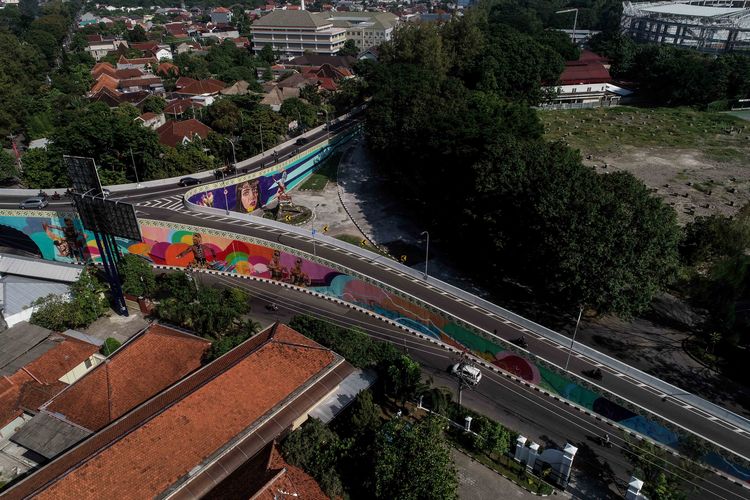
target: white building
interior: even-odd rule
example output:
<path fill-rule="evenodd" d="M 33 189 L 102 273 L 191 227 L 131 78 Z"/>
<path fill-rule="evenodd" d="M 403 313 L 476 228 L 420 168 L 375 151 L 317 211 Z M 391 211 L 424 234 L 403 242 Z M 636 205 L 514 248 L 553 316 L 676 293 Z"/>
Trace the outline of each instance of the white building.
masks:
<path fill-rule="evenodd" d="M 623 13 L 621 23 L 622 31 L 638 42 L 669 44 L 695 49 L 705 52 L 720 52 L 750 49 L 750 7 L 745 0 L 682 0 L 678 1 L 636 2 L 623 1 Z"/>
<path fill-rule="evenodd" d="M 128 42 L 120 39 L 116 39 L 112 40 L 90 41 L 85 50 L 97 61 L 106 56 L 109 52 L 117 50 L 120 46 L 128 47 Z"/>
<path fill-rule="evenodd" d="M 328 55 L 334 55 L 343 47 L 347 36 L 347 29 L 342 27 L 336 27 L 333 21 L 327 18 L 327 14 L 317 13 L 301 10 L 275 10 L 252 23 L 251 34 L 254 53 L 259 53 L 266 45 L 270 45 L 274 51 L 290 56 L 300 56 L 306 51 Z"/>
<path fill-rule="evenodd" d="M 334 22 L 334 26 L 346 28 L 346 38 L 354 40 L 360 52 L 380 44 L 391 39 L 394 31 L 398 23 L 398 17 L 392 13 L 384 12 L 331 12 L 325 14 L 328 18 Z"/>

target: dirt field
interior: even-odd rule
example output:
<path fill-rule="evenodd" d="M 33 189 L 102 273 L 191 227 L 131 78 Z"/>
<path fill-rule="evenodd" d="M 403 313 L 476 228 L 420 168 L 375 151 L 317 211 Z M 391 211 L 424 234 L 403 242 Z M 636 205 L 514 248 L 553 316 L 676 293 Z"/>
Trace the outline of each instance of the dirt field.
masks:
<path fill-rule="evenodd" d="M 540 115 L 548 138 L 561 140 L 580 150 L 584 163 L 593 167 L 602 174 L 623 169 L 634 174 L 675 209 L 680 223 L 685 223 L 700 215 L 719 214 L 732 215 L 750 199 L 750 123 L 730 114 L 701 112 L 685 108 L 644 109 L 627 107 L 561 111 L 541 111 Z"/>

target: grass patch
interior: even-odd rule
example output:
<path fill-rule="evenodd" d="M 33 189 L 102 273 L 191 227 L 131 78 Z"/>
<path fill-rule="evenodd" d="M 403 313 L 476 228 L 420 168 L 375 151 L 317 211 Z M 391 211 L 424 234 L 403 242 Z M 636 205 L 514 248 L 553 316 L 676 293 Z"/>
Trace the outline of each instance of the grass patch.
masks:
<path fill-rule="evenodd" d="M 616 153 L 626 147 L 642 148 L 646 147 L 691 149 L 703 151 L 707 158 L 722 162 L 742 162 L 750 160 L 750 146 L 745 138 L 750 135 L 750 123 L 734 116 L 724 113 L 696 111 L 690 108 L 653 108 L 647 109 L 622 106 L 610 108 L 571 110 L 539 111 L 539 116 L 544 126 L 546 137 L 551 140 L 561 140 L 580 150 L 584 155 Z"/>
<path fill-rule="evenodd" d="M 320 191 L 324 189 L 329 182 L 336 182 L 337 180 L 338 165 L 343 154 L 341 151 L 336 151 L 321 164 L 299 188 L 301 190 Z"/>

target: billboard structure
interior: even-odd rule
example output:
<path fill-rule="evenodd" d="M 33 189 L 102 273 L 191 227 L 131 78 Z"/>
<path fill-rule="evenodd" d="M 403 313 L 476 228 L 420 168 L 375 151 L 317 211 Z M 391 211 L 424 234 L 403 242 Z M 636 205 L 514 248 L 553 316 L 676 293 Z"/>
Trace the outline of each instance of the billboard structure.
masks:
<path fill-rule="evenodd" d="M 140 229 L 133 205 L 111 200 L 105 198 L 94 160 L 91 158 L 64 156 L 63 159 L 67 167 L 69 175 L 73 183 L 73 202 L 85 228 L 93 232 L 100 253 L 105 274 L 110 284 L 111 293 L 115 307 L 121 315 L 128 315 L 117 266 L 122 257 L 115 239 L 119 237 L 141 242 Z"/>
<path fill-rule="evenodd" d="M 97 169 L 93 158 L 63 155 L 63 161 L 66 166 L 69 176 L 72 180 L 74 192 L 81 194 L 101 195 L 102 188 Z"/>

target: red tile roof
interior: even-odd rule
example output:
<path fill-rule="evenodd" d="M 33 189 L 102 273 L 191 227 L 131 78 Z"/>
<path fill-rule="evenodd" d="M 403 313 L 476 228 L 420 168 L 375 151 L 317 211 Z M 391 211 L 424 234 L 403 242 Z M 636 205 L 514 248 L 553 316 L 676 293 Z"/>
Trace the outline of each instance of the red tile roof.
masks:
<path fill-rule="evenodd" d="M 611 76 L 608 70 L 602 64 L 607 62 L 605 58 L 587 50 L 583 50 L 577 61 L 566 61 L 564 70 L 558 79 L 561 85 L 593 84 L 600 83 L 607 83 L 611 82 Z"/>
<path fill-rule="evenodd" d="M 157 69 L 157 73 L 161 74 L 166 76 L 171 74 L 175 75 L 179 75 L 179 68 L 175 64 L 167 62 L 163 62 L 158 65 Z"/>
<path fill-rule="evenodd" d="M 119 84 L 119 88 L 123 89 L 126 88 L 137 87 L 142 88 L 149 87 L 152 85 L 162 85 L 162 79 L 157 76 L 146 76 L 144 77 L 132 78 L 120 80 Z"/>
<path fill-rule="evenodd" d="M 169 121 L 155 130 L 161 143 L 168 146 L 175 147 L 179 144 L 182 144 L 185 139 L 192 140 L 197 135 L 204 140 L 213 129 L 195 119 L 190 119 L 181 121 Z"/>
<path fill-rule="evenodd" d="M 100 365 L 56 397 L 45 406 L 46 410 L 63 415 L 69 421 L 93 431 L 98 431 L 133 408 L 201 366 L 201 359 L 210 345 L 210 341 L 158 324 L 150 327 L 120 348 L 104 363 Z"/>
<path fill-rule="evenodd" d="M 175 81 L 175 86 L 178 90 L 181 89 L 198 81 L 198 80 L 193 79 L 185 76 L 181 76 Z"/>
<path fill-rule="evenodd" d="M 198 109 L 203 107 L 203 105 L 192 100 L 188 98 L 183 99 L 178 99 L 170 102 L 166 105 L 164 109 L 164 113 L 170 115 L 181 115 L 190 109 Z"/>
<path fill-rule="evenodd" d="M 307 500 L 324 500 L 328 498 L 315 480 L 301 469 L 286 462 L 280 452 L 276 443 L 272 441 L 264 448 L 229 476 L 203 498 L 205 500 L 222 500 L 228 498 L 252 498 L 252 500 L 277 500 L 279 490 L 293 494 L 300 498 Z"/>
<path fill-rule="evenodd" d="M 202 79 L 189 84 L 181 88 L 176 92 L 179 94 L 192 95 L 215 94 L 227 87 L 225 83 L 221 81 L 213 79 Z"/>
<path fill-rule="evenodd" d="M 90 72 L 95 79 L 102 74 L 107 74 L 111 76 L 114 76 L 117 70 L 114 66 L 107 62 L 99 62 L 94 65 Z"/>
<path fill-rule="evenodd" d="M 216 13 L 227 13 L 232 12 L 228 9 L 223 7 L 217 7 L 211 12 Z"/>
<path fill-rule="evenodd" d="M 38 499 L 89 498 L 98 497 L 103 490 L 111 497 L 148 498 L 159 496 L 187 474 L 255 424 L 262 417 L 286 401 L 289 396 L 313 383 L 323 373 L 333 369 L 340 359 L 331 352 L 284 325 L 277 325 L 271 332 L 258 335 L 174 387 L 175 393 L 185 390 L 178 399 L 142 422 L 134 429 L 107 440 L 99 439 L 99 444 L 86 458 L 53 477 L 38 494 Z M 63 456 L 9 492 L 10 496 L 35 487 L 34 481 L 44 480 L 46 470 L 64 470 L 59 466 L 66 460 Z M 74 455 L 80 451 L 75 449 L 68 454 Z M 88 442 L 98 440 L 96 434 Z"/>
<path fill-rule="evenodd" d="M 129 68 L 125 69 L 120 69 L 115 72 L 114 76 L 119 79 L 134 78 L 143 76 L 145 74 L 140 69 L 134 68 Z"/>
<path fill-rule="evenodd" d="M 24 409 L 35 411 L 44 403 L 68 385 L 57 380 L 98 351 L 99 347 L 61 334 L 53 334 L 48 338 L 58 344 L 39 357 L 11 375 L 0 378 L 0 429 L 21 414 Z"/>
<path fill-rule="evenodd" d="M 103 72 L 97 79 L 92 86 L 90 90 L 91 93 L 95 93 L 104 88 L 114 90 L 118 88 L 119 83 L 118 79 Z"/>
<path fill-rule="evenodd" d="M 129 59 L 124 57 L 125 56 L 120 56 L 119 61 L 118 59 L 118 64 L 126 64 L 141 65 L 154 64 L 158 64 L 159 61 L 154 57 L 136 58 Z"/>

